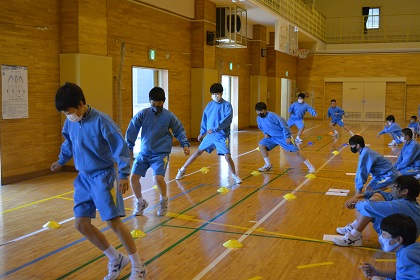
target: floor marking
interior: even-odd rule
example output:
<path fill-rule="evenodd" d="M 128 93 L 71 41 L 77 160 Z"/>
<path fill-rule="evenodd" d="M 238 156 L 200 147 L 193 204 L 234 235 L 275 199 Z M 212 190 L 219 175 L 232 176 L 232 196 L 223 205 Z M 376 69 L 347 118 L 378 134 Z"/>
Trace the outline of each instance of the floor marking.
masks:
<path fill-rule="evenodd" d="M 322 262 L 324 263 L 320 263 L 310 264 L 297 266 L 298 269 L 310 268 L 312 267 L 321 266 L 328 265 L 332 265 L 335 263 L 331 262 Z"/>
<path fill-rule="evenodd" d="M 396 262 L 396 259 L 375 259 L 376 262 Z"/>
<path fill-rule="evenodd" d="M 250 234 L 258 228 L 259 228 L 262 223 L 267 219 L 288 200 L 284 199 L 283 200 L 279 202 L 276 206 L 263 217 L 251 228 L 244 234 L 239 238 L 237 240 L 242 243 L 242 241 L 246 239 L 249 235 Z M 193 280 L 197 280 L 202 278 L 211 270 L 230 253 L 233 249 L 228 248 L 221 254 L 215 259 L 205 268 L 197 275 L 193 278 Z M 311 180 L 312 179 L 306 179 L 291 192 L 293 194 L 300 190 L 305 184 Z M 332 160 L 337 155 L 333 155 L 330 159 L 325 162 L 320 168 L 318 168 L 317 172 L 320 170 Z M 341 146 L 340 152 L 342 151 L 341 150 L 345 148 Z"/>

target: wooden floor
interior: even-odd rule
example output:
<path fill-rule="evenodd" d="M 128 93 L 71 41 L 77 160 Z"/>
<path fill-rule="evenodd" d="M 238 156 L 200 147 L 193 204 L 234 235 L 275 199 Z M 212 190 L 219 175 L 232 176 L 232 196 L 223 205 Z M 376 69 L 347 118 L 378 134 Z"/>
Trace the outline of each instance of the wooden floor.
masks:
<path fill-rule="evenodd" d="M 350 196 L 354 191 L 354 176 L 345 174 L 355 172 L 358 156 L 350 152 L 348 147 L 343 146 L 349 139 L 348 133 L 339 128 L 341 136 L 335 139 L 330 136 L 327 122 L 307 121 L 301 151 L 317 168 L 316 178 L 306 179 L 307 169 L 292 153 L 286 153 L 277 147 L 269 154 L 274 167 L 272 171 L 255 176 L 251 174 L 265 163 L 256 147 L 263 134 L 258 130 L 254 129 L 232 133 L 231 152 L 243 183 L 235 186 L 224 159 L 215 154 L 204 154 L 188 169 L 186 177 L 178 182 L 174 180 L 178 168 L 182 166 L 186 159 L 179 147 L 173 149 L 166 177 L 170 202 L 168 216 L 160 217 L 156 215 L 159 194 L 153 187 L 150 171 L 143 180 L 143 194 L 150 204 L 141 218 L 131 216 L 134 199 L 130 192 L 125 198 L 126 216 L 124 220 L 130 230 L 139 229 L 147 235 L 134 241 L 148 269 L 147 279 L 364 279 L 358 265 L 363 261 L 372 261 L 379 267 L 393 267 L 395 256 L 378 250 L 377 236 L 370 224 L 363 234 L 363 247 L 341 248 L 323 240 L 324 234 L 335 234 L 335 228 L 355 219 L 355 212 L 344 208 L 344 203 L 348 197 L 328 196 L 324 194 L 330 188 L 350 190 Z M 77 174 L 61 172 L 0 188 L 1 203 L 0 230 L 0 279 L 102 279 L 106 273 L 107 258 L 73 228 L 73 180 Z M 391 139 L 386 135 L 376 138 L 376 134 L 383 128 L 383 123 L 348 123 L 353 131 L 362 135 L 371 148 L 385 155 L 397 155 L 401 147 L 391 148 L 386 145 Z M 92 221 L 120 251 L 125 249 L 105 223 L 98 218 Z M 239 249 L 227 249 L 222 244 L 231 239 L 241 242 L 243 247 Z M 49 221 L 55 221 L 62 226 L 56 229 L 43 229 L 43 225 Z M 231 191 L 224 196 L 216 191 L 223 185 Z M 127 279 L 130 271 L 127 265 L 119 279 Z M 282 198 L 287 194 L 294 194 L 297 198 L 293 200 Z M 205 174 L 199 171 L 204 166 L 210 170 Z M 196 150 L 198 144 L 193 144 L 192 151 Z M 396 157 L 390 157 L 395 163 Z"/>

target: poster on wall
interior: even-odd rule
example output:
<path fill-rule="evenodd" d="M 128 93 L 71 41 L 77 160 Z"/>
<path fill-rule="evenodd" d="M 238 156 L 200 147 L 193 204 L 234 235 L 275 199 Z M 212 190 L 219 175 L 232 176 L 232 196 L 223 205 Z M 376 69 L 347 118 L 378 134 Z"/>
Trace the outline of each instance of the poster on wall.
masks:
<path fill-rule="evenodd" d="M 19 66 L 1 65 L 2 81 L 2 115 L 3 119 L 9 119 L 28 118 L 28 91 L 27 66 Z"/>

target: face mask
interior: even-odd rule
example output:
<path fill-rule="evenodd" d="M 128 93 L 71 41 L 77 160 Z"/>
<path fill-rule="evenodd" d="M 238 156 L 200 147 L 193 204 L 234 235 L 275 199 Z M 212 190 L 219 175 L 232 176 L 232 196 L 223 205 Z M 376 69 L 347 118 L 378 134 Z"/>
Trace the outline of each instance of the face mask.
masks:
<path fill-rule="evenodd" d="M 392 123 L 393 122 L 390 122 L 386 123 L 390 126 Z"/>
<path fill-rule="evenodd" d="M 218 94 L 214 95 L 212 95 L 212 99 L 213 101 L 218 102 L 221 100 L 221 96 Z"/>
<path fill-rule="evenodd" d="M 398 190 L 398 189 L 393 187 L 391 191 L 391 195 L 393 198 L 394 199 L 399 199 Z"/>
<path fill-rule="evenodd" d="M 163 110 L 163 106 L 151 106 L 152 110 L 156 113 L 157 113 L 157 114 L 162 112 Z"/>
<path fill-rule="evenodd" d="M 298 103 L 303 103 L 303 99 L 298 99 Z"/>
<path fill-rule="evenodd" d="M 395 248 L 399 246 L 400 244 L 401 243 L 397 242 L 393 245 L 390 245 L 390 241 L 395 238 L 385 238 L 381 235 L 380 234 L 378 240 L 382 247 L 383 251 L 388 252 L 392 252 Z"/>
<path fill-rule="evenodd" d="M 358 149 L 355 147 L 350 147 L 351 152 L 356 153 L 357 153 Z"/>
<path fill-rule="evenodd" d="M 83 116 L 83 115 L 79 117 L 76 113 L 72 113 L 74 114 L 70 114 L 66 115 L 67 119 L 72 122 L 78 122 L 82 120 Z"/>
<path fill-rule="evenodd" d="M 405 139 L 405 137 L 403 136 L 401 136 L 400 139 L 401 142 L 406 142 Z"/>
<path fill-rule="evenodd" d="M 258 116 L 262 118 L 265 118 L 266 117 L 266 113 L 259 113 Z"/>
<path fill-rule="evenodd" d="M 414 120 L 410 120 L 410 123 L 414 123 L 415 121 Z"/>

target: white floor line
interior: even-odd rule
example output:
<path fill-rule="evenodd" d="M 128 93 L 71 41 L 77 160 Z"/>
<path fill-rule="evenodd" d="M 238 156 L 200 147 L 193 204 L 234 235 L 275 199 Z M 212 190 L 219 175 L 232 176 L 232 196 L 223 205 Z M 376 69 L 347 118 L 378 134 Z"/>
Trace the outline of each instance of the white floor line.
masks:
<path fill-rule="evenodd" d="M 267 219 L 279 208 L 288 200 L 284 199 L 281 201 L 271 210 L 263 217 L 251 228 L 238 239 L 239 242 L 241 242 L 247 238 L 255 229 L 259 228 L 262 223 Z M 202 278 L 230 253 L 233 249 L 227 249 L 221 254 L 212 262 L 205 268 L 196 276 L 192 280 L 197 280 Z M 300 190 L 310 179 L 307 179 L 304 181 L 291 192 L 293 194 Z M 336 155 L 334 155 L 329 159 L 319 168 L 316 170 L 320 170 L 332 160 Z M 344 146 L 338 151 L 340 152 L 345 148 Z"/>

